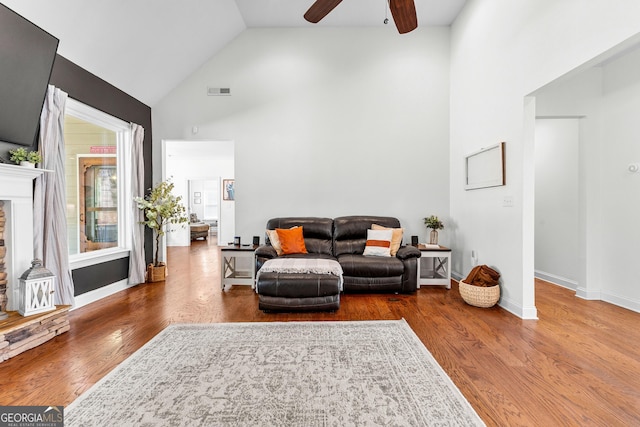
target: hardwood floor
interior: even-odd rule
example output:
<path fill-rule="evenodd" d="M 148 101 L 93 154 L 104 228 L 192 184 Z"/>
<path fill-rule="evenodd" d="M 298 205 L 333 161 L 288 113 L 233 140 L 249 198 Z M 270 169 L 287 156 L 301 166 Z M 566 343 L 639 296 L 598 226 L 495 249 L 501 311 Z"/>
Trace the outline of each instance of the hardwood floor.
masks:
<path fill-rule="evenodd" d="M 197 241 L 189 248 L 169 248 L 169 276 L 166 282 L 140 285 L 74 311 L 70 313 L 71 330 L 47 343 L 0 364 L 0 405 L 67 405 L 169 324 L 181 322 L 235 322 L 405 319 L 489 426 L 627 426 L 640 424 L 640 314 L 605 303 L 578 299 L 568 290 L 540 281 L 536 285 L 539 321 L 522 320 L 498 307 L 483 309 L 468 306 L 460 299 L 455 282 L 449 291 L 442 288 L 423 288 L 413 295 L 344 295 L 337 313 L 265 314 L 257 309 L 257 297 L 249 287 L 235 286 L 227 293 L 220 290 L 218 248 L 209 241 Z"/>

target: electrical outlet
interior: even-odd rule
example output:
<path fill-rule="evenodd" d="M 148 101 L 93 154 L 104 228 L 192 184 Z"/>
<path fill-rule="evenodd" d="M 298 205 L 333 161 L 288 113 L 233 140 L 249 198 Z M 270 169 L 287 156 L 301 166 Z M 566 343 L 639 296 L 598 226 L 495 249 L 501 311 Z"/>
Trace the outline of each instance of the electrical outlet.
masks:
<path fill-rule="evenodd" d="M 477 251 L 473 250 L 471 252 L 472 267 L 473 265 L 474 267 L 478 265 L 478 255 Z"/>

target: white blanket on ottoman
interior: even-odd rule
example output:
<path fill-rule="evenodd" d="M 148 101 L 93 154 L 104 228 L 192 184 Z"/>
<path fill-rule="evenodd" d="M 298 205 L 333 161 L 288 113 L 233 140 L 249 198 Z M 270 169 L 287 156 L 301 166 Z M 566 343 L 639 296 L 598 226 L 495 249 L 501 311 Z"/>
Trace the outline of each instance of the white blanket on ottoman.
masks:
<path fill-rule="evenodd" d="M 310 258 L 278 258 L 267 260 L 263 265 L 258 272 L 257 280 L 261 273 L 273 272 L 278 273 L 300 273 L 329 274 L 334 275 L 339 277 L 339 288 L 342 292 L 343 282 L 343 271 L 340 264 L 336 261 L 328 259 Z"/>

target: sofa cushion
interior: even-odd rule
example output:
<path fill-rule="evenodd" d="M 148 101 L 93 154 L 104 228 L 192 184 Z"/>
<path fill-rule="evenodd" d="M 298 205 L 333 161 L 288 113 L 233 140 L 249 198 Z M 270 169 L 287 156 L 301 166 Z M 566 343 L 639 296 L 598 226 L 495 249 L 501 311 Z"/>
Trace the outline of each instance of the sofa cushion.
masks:
<path fill-rule="evenodd" d="M 369 216 L 347 216 L 334 219 L 333 224 L 334 230 L 333 253 L 336 257 L 345 254 L 363 254 L 367 236 L 367 230 L 371 229 L 373 224 L 377 224 L 389 228 L 400 228 L 400 223 L 398 219 L 391 217 Z"/>
<path fill-rule="evenodd" d="M 303 227 L 303 234 L 306 248 L 309 253 L 332 255 L 333 223 L 333 219 L 328 218 L 306 217 L 284 217 L 280 218 L 273 218 L 268 221 L 266 228 L 270 230 L 274 230 L 278 227 L 284 229 L 299 226 Z M 267 244 L 271 244 L 271 242 L 267 234 Z"/>
<path fill-rule="evenodd" d="M 303 253 L 308 253 L 305 244 L 303 236 L 303 227 L 296 227 L 289 229 L 284 229 L 276 228 L 276 230 L 282 251 L 283 255 L 290 254 Z"/>
<path fill-rule="evenodd" d="M 391 241 L 393 233 L 391 229 L 377 230 L 372 229 L 367 231 L 367 238 L 363 255 L 368 256 L 380 256 L 389 257 L 390 256 Z"/>
<path fill-rule="evenodd" d="M 343 276 L 374 277 L 387 277 L 402 276 L 404 269 L 404 265 L 402 261 L 395 257 L 371 257 L 355 254 L 342 254 L 337 259 L 343 270 Z"/>
<path fill-rule="evenodd" d="M 305 258 L 324 259 L 328 259 L 335 260 L 335 258 L 331 255 L 324 254 L 304 253 L 297 253 L 293 254 L 286 254 L 281 256 L 284 258 Z"/>

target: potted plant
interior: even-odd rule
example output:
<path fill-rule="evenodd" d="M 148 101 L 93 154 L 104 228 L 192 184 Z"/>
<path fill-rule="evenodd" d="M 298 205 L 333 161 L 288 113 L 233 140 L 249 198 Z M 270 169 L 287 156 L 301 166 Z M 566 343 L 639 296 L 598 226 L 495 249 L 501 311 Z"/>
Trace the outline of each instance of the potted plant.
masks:
<path fill-rule="evenodd" d="M 145 220 L 141 222 L 152 229 L 155 233 L 155 244 L 154 259 L 153 263 L 148 265 L 148 280 L 152 282 L 164 280 L 166 273 L 166 264 L 158 261 L 161 236 L 166 235 L 166 227 L 170 224 L 177 224 L 188 223 L 185 206 L 181 203 L 182 197 L 173 195 L 172 192 L 174 185 L 169 179 L 160 183 L 150 190 L 149 194 L 144 197 L 135 197 L 134 200 L 137 204 L 138 208 L 144 211 Z"/>
<path fill-rule="evenodd" d="M 424 218 L 424 223 L 427 228 L 431 230 L 429 238 L 429 244 L 438 245 L 438 230 L 443 229 L 445 224 L 436 216 L 432 215 L 431 216 Z"/>
<path fill-rule="evenodd" d="M 22 166 L 31 167 L 35 167 L 35 163 L 40 163 L 42 159 L 40 153 L 37 151 L 30 151 L 23 147 L 8 151 L 10 155 L 10 160 Z"/>

